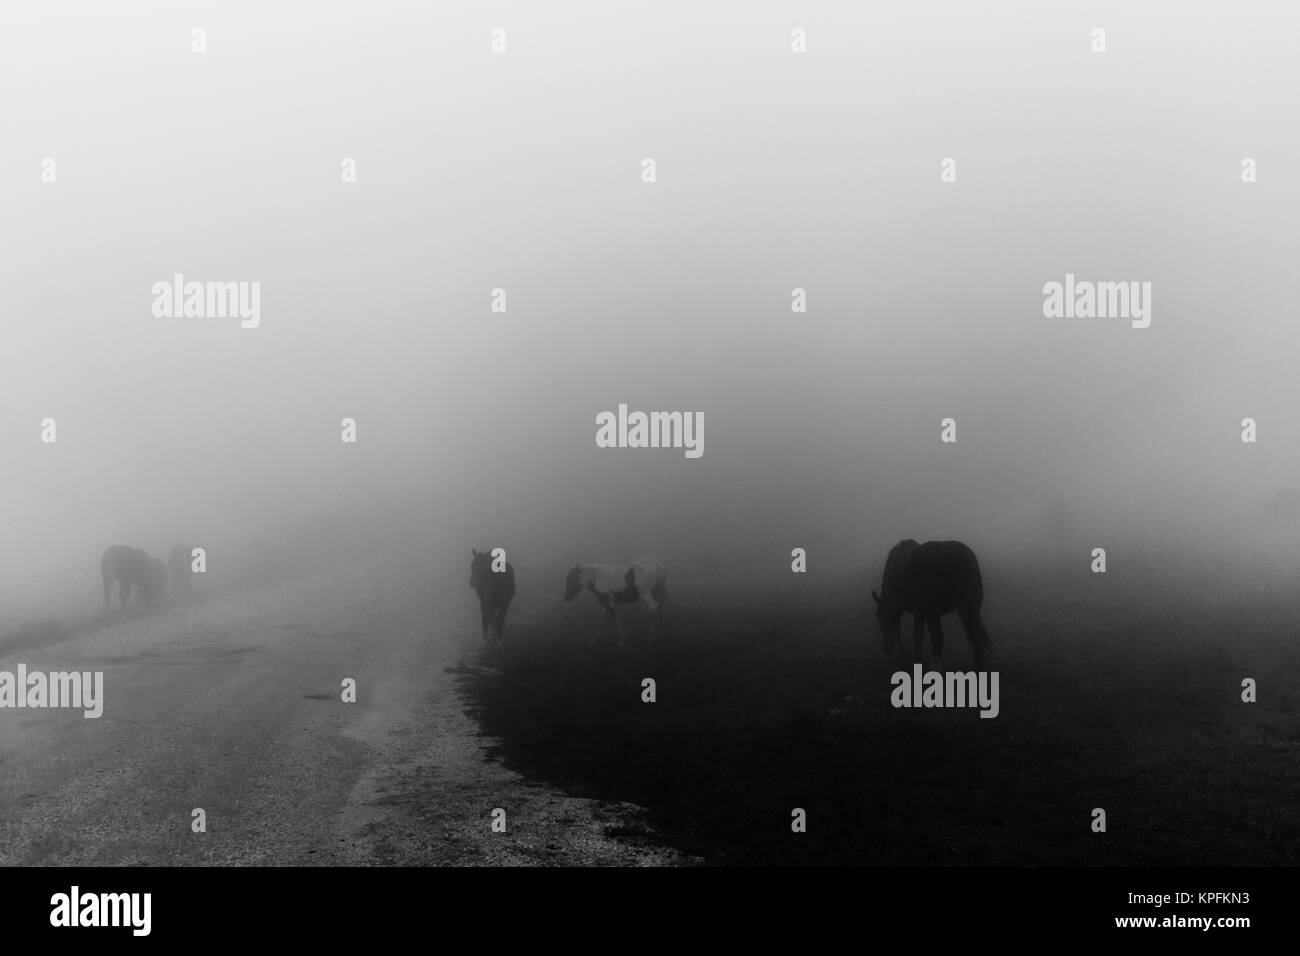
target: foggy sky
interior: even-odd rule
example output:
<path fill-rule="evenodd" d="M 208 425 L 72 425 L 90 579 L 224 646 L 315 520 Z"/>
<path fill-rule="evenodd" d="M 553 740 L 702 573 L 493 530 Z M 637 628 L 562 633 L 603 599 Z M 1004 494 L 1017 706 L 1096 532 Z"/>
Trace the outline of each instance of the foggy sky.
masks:
<path fill-rule="evenodd" d="M 1300 554 L 1295 303 L 1298 52 L 1294 16 L 1283 3 L 971 4 L 511 3 L 6 4 L 1 14 L 0 224 L 7 289 L 0 367 L 1 607 L 96 593 L 98 557 L 109 544 L 203 544 L 233 560 L 288 547 L 315 561 L 327 529 L 359 551 L 392 551 L 461 573 L 471 547 L 507 547 L 524 589 L 559 590 L 555 567 L 657 554 L 687 583 L 788 573 L 790 548 L 809 548 L 810 569 L 873 577 L 898 538 L 964 538 L 986 559 L 1086 560 L 1091 547 L 1165 546 L 1185 561 L 1260 552 L 1291 568 Z M 1044 319 L 1042 286 L 1070 273 L 1087 280 L 1152 282 L 1152 326 L 1140 330 L 1119 319 Z M 595 447 L 595 416 L 623 402 L 635 409 L 703 412 L 705 454 Z M 153 317 L 151 286 L 180 272 L 189 280 L 261 282 L 261 327 L 241 330 L 237 319 Z M 939 444 L 940 419 L 957 419 L 958 444 Z M 358 444 L 339 442 L 341 418 L 358 420 Z M 1258 445 L 1239 441 L 1245 416 L 1259 421 Z M 808 54 L 790 53 L 792 28 L 808 30 Z M 792 288 L 807 289 L 808 314 L 790 313 Z M 44 417 L 57 419 L 58 444 L 39 442 Z M 1092 28 L 1106 28 L 1108 52 L 1089 52 Z M 1259 182 L 1241 183 L 1242 158 L 1257 159 Z M 343 158 L 356 158 L 358 183 L 339 181 Z M 507 289 L 508 313 L 488 310 L 495 287 Z M 939 182 L 943 158 L 956 158 L 957 183 Z M 192 28 L 207 30 L 207 53 L 190 52 Z M 489 52 L 495 27 L 507 30 L 508 53 Z M 658 182 L 640 182 L 642 158 L 656 159 Z M 56 159 L 57 183 L 40 182 L 44 158 Z"/>

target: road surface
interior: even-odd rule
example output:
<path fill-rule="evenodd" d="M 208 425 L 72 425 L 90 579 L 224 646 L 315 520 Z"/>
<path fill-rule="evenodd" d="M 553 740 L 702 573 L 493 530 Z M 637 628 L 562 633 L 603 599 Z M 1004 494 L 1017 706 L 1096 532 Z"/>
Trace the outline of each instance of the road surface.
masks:
<path fill-rule="evenodd" d="M 626 834 L 639 809 L 572 798 L 529 782 L 486 758 L 487 748 L 456 689 L 456 672 L 478 665 L 474 594 L 437 603 L 414 588 L 376 587 L 362 574 L 318 578 L 259 592 L 214 597 L 131 620 L 101 620 L 64 631 L 12 631 L 0 636 L 0 669 L 103 671 L 104 714 L 89 720 L 78 710 L 0 709 L 0 865 L 432 865 L 537 864 L 640 865 L 688 862 L 651 842 L 609 838 L 607 828 Z M 342 701 L 343 679 L 356 679 L 356 703 Z M 505 810 L 505 833 L 490 828 L 494 808 Z M 193 832 L 197 808 L 206 815 L 206 832 Z"/>

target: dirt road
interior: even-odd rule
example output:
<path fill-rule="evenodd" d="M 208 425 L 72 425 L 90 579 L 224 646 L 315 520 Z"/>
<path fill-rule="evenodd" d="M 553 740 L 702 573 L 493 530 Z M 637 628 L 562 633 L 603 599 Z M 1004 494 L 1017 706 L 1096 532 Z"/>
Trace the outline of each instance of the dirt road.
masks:
<path fill-rule="evenodd" d="M 128 621 L 100 621 L 65 629 L 11 631 L 0 637 L 0 669 L 103 671 L 104 716 L 87 720 L 80 710 L 0 709 L 0 863 L 26 865 L 300 865 L 659 864 L 685 861 L 646 838 L 639 809 L 572 798 L 522 779 L 487 758 L 487 747 L 456 689 L 456 675 L 478 665 L 472 594 L 436 606 L 416 588 L 378 587 L 357 575 L 313 579 L 273 590 L 214 598 Z M 341 701 L 343 679 L 356 679 L 356 703 Z M 505 833 L 491 831 L 492 811 L 505 810 Z M 206 814 L 206 833 L 192 831 L 195 809 Z"/>

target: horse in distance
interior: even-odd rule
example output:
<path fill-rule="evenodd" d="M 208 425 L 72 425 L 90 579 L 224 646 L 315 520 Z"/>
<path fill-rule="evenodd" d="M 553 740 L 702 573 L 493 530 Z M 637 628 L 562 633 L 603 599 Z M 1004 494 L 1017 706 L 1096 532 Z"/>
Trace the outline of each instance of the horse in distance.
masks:
<path fill-rule="evenodd" d="M 991 643 L 980 616 L 983 598 L 982 577 L 976 557 L 969 547 L 958 541 L 930 541 L 922 544 L 909 539 L 898 542 L 889 553 L 882 578 L 881 593 L 871 592 L 876 604 L 876 614 L 887 654 L 902 653 L 900 634 L 903 613 L 913 614 L 913 656 L 920 660 L 925 625 L 930 629 L 933 667 L 943 671 L 943 635 L 940 617 L 955 610 L 958 614 L 974 652 L 975 670 L 983 669 L 991 655 Z"/>
<path fill-rule="evenodd" d="M 501 571 L 492 570 L 493 559 L 489 552 L 482 552 L 472 549 L 471 571 L 469 585 L 477 593 L 480 603 L 482 632 L 485 643 L 491 644 L 490 636 L 495 635 L 495 646 L 503 648 L 502 639 L 505 616 L 516 591 L 514 567 L 507 561 Z"/>
<path fill-rule="evenodd" d="M 117 584 L 119 598 L 123 612 L 127 610 L 128 604 L 138 611 L 151 609 L 163 595 L 168 583 L 168 573 L 162 562 L 153 558 L 140 548 L 117 545 L 108 548 L 100 560 L 104 602 L 107 607 L 110 603 L 113 584 Z"/>
<path fill-rule="evenodd" d="M 622 645 L 624 638 L 623 623 L 615 611 L 616 605 L 629 604 L 642 600 L 653 614 L 649 637 L 653 643 L 661 633 L 663 609 L 668 597 L 665 568 L 661 562 L 651 557 L 640 557 L 627 564 L 609 564 L 587 563 L 575 565 L 566 576 L 564 600 L 570 603 L 584 588 L 594 594 L 604 610 L 595 635 L 589 643 L 594 644 L 601 636 L 602 626 L 606 620 L 615 622 L 618 632 L 618 644 Z"/>

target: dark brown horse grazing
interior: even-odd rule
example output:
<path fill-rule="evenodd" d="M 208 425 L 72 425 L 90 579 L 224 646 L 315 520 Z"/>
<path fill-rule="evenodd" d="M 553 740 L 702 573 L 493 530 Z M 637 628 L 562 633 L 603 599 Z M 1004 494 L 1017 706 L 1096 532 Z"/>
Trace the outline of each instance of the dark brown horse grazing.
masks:
<path fill-rule="evenodd" d="M 934 668 L 942 671 L 943 636 L 940 619 L 943 614 L 956 610 L 974 650 L 975 670 L 983 669 L 991 653 L 991 644 L 980 617 L 983 595 L 982 578 L 976 557 L 969 547 L 959 541 L 931 541 L 921 544 L 910 539 L 899 542 L 889 553 L 882 578 L 881 594 L 871 591 L 877 605 L 876 616 L 881 628 L 886 653 L 902 652 L 900 637 L 902 613 L 913 613 L 913 654 L 920 660 L 924 625 L 928 623 L 931 635 Z"/>
<path fill-rule="evenodd" d="M 477 593 L 480 601 L 483 638 L 488 643 L 490 630 L 494 632 L 496 646 L 501 647 L 503 627 L 507 609 L 515 593 L 515 579 L 513 566 L 507 562 L 503 571 L 493 571 L 491 553 L 472 550 L 470 585 Z"/>

